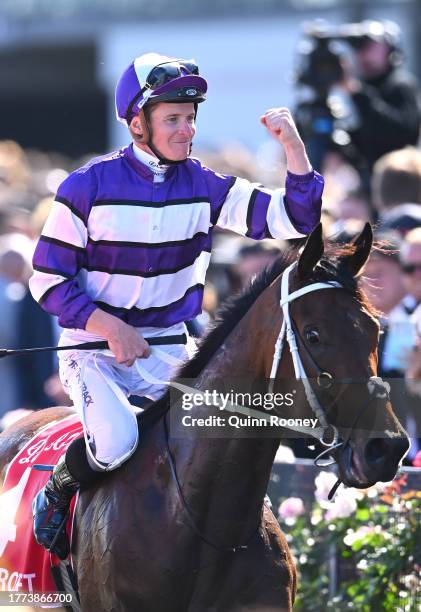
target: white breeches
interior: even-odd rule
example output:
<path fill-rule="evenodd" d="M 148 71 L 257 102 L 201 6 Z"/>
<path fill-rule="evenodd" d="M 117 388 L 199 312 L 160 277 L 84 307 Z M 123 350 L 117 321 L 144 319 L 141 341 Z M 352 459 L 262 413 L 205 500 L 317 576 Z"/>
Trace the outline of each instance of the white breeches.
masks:
<path fill-rule="evenodd" d="M 140 410 L 129 403 L 128 396 L 134 395 L 144 396 L 156 401 L 166 390 L 166 385 L 149 383 L 142 374 L 151 375 L 150 381 L 170 381 L 182 361 L 186 361 L 196 351 L 194 342 L 190 337 L 187 345 L 164 345 L 157 347 L 151 347 L 151 356 L 146 359 L 139 359 L 130 367 L 118 364 L 110 351 L 59 351 L 60 377 L 65 390 L 71 398 L 83 424 L 88 456 L 93 469 L 109 471 L 117 468 L 133 454 L 137 447 L 139 433 L 136 415 Z M 73 330 L 67 329 L 62 334 L 59 345 L 69 345 L 95 341 L 103 339 L 82 330 Z M 175 335 L 187 333 L 186 326 L 182 323 L 169 328 L 139 328 L 144 337 Z"/>

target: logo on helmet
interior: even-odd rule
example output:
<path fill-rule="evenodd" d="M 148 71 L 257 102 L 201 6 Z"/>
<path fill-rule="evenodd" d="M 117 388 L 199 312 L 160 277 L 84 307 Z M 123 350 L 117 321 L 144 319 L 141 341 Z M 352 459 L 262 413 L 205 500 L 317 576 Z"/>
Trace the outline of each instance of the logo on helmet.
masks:
<path fill-rule="evenodd" d="M 185 93 L 189 96 L 193 96 L 197 95 L 197 90 L 193 88 L 189 88 L 191 89 L 186 89 Z"/>

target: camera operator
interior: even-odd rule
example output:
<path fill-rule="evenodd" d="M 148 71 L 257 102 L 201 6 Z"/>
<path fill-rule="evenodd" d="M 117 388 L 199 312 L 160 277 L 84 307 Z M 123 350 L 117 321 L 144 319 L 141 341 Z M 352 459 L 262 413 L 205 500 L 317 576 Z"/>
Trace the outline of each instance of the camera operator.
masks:
<path fill-rule="evenodd" d="M 340 151 L 346 159 L 358 169 L 364 186 L 368 189 L 369 180 L 373 165 L 385 153 L 411 145 L 417 145 L 419 135 L 420 113 L 417 82 L 414 77 L 402 68 L 402 51 L 400 45 L 400 28 L 393 22 L 366 21 L 359 23 L 347 24 L 337 27 L 310 27 L 306 32 L 313 40 L 313 49 L 307 59 L 308 68 L 298 75 L 298 83 L 310 85 L 319 101 L 317 105 L 313 102 L 309 112 L 309 104 L 300 104 L 297 108 L 298 125 L 304 129 L 303 140 L 309 139 L 317 143 L 317 147 L 313 146 L 317 159 L 312 159 L 310 146 L 310 158 L 314 167 L 322 167 L 326 153 L 333 150 Z M 336 47 L 339 42 L 347 44 L 352 50 L 352 61 Z M 325 133 L 321 135 L 319 129 L 322 105 L 324 109 Z M 307 110 L 307 124 L 299 119 L 306 116 L 303 108 Z"/>
<path fill-rule="evenodd" d="M 370 172 L 376 160 L 386 153 L 410 145 L 416 145 L 418 141 L 420 117 L 418 101 L 418 86 L 414 78 L 401 67 L 402 53 L 399 47 L 399 29 L 397 24 L 368 21 L 356 25 L 355 36 L 350 36 L 349 41 L 355 50 L 356 66 L 357 70 L 355 76 L 350 69 L 345 68 L 344 77 L 340 84 L 344 92 L 349 95 L 358 112 L 360 123 L 359 127 L 350 133 L 351 139 L 357 151 L 366 161 Z"/>

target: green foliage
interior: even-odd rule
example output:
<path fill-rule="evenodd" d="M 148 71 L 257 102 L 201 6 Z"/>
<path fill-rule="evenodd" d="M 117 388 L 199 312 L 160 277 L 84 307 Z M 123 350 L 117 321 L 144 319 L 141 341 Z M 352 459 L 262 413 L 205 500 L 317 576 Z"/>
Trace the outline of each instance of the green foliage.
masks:
<path fill-rule="evenodd" d="M 317 612 L 321 610 L 371 612 L 414 612 L 421 608 L 421 492 L 415 491 L 401 492 L 406 480 L 401 478 L 382 490 L 378 485 L 366 491 L 345 490 L 341 496 L 354 495 L 357 509 L 346 516 L 344 512 L 332 513 L 332 504 L 324 501 L 315 501 L 309 510 L 297 517 L 279 518 L 296 560 L 299 573 L 299 587 L 297 600 L 294 610 L 302 612 Z M 335 591 L 330 570 L 334 556 L 338 559 L 339 574 Z"/>

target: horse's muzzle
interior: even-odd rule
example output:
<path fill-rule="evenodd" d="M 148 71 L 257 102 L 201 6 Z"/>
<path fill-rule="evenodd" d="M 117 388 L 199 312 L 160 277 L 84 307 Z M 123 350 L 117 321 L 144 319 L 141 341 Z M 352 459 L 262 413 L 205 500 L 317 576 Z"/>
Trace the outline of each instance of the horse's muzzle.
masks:
<path fill-rule="evenodd" d="M 394 478 L 402 459 L 409 448 L 409 441 L 406 435 L 404 433 L 395 437 L 387 438 L 372 438 L 360 445 L 351 440 L 340 449 L 338 453 L 339 475 L 343 483 L 350 487 L 361 488 L 366 488 L 378 482 L 388 482 Z"/>

